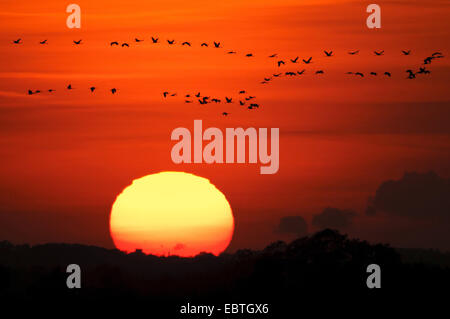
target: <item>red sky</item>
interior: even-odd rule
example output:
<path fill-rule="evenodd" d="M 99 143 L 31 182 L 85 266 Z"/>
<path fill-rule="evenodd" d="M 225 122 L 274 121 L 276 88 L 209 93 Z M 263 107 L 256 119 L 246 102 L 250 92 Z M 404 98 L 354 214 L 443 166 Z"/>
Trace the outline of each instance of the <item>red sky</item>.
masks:
<path fill-rule="evenodd" d="M 450 114 L 448 90 L 450 63 L 448 57 L 430 64 L 431 75 L 407 81 L 405 69 L 419 67 L 425 57 L 436 51 L 449 53 L 450 4 L 446 1 L 377 1 L 382 9 L 382 29 L 370 31 L 365 25 L 367 1 L 180 1 L 76 1 L 82 8 L 82 30 L 69 30 L 66 26 L 65 2 L 53 0 L 31 1 L 6 0 L 0 3 L 0 237 L 17 243 L 74 242 L 112 247 L 108 226 L 109 210 L 117 194 L 135 178 L 164 170 L 187 171 L 209 179 L 228 197 L 236 218 L 236 231 L 230 249 L 260 247 L 279 237 L 274 230 L 281 216 L 301 215 L 308 221 L 326 206 L 354 209 L 359 213 L 352 233 L 371 240 L 390 242 L 394 245 L 450 248 L 437 237 L 425 242 L 408 233 L 408 223 L 363 215 L 366 202 L 382 181 L 400 178 L 405 171 L 434 171 L 447 179 L 450 175 Z M 275 176 L 259 175 L 259 165 L 174 165 L 170 157 L 170 131 L 179 126 L 192 128 L 194 119 L 202 119 L 204 127 L 280 127 L 280 170 Z M 185 104 L 180 97 L 164 102 L 161 93 L 166 90 L 181 94 L 201 92 L 215 96 L 236 96 L 243 89 L 256 96 L 261 109 L 249 111 L 238 106 Z M 308 69 L 304 77 L 282 78 L 266 86 L 259 83 L 263 78 L 279 71 L 274 62 L 266 56 L 277 52 L 282 59 L 314 57 L 311 66 L 289 64 L 279 69 L 283 71 Z M 166 45 L 165 39 L 193 42 L 193 48 Z M 27 96 L 26 90 L 56 88 L 56 93 Z M 200 42 L 221 41 L 224 49 L 200 48 Z M 367 76 L 370 71 L 393 73 L 392 79 Z M 110 41 L 130 42 L 131 48 L 110 48 Z M 348 70 L 366 73 L 365 79 L 344 75 Z M 158 36 L 164 43 L 152 45 L 150 36 Z M 326 59 L 322 50 L 333 50 L 336 56 Z M 385 50 L 385 56 L 375 57 L 372 50 Z M 412 49 L 411 56 L 402 56 L 401 49 Z M 350 56 L 346 51 L 360 49 L 360 55 Z M 118 87 L 118 94 L 112 97 L 108 89 Z M 72 40 L 84 39 L 81 46 L 73 46 Z M 99 87 L 94 96 L 87 90 L 91 86 Z M 312 75 L 318 69 L 326 70 L 323 76 Z M 17 38 L 23 38 L 23 45 L 11 44 Z M 133 44 L 134 37 L 145 39 L 143 43 Z M 70 82 L 75 89 L 69 92 L 64 89 Z M 226 119 L 220 115 L 224 110 L 231 113 Z M 224 54 L 234 49 L 238 55 Z M 255 58 L 243 57 L 251 51 Z M 49 45 L 38 45 L 47 38 Z"/>

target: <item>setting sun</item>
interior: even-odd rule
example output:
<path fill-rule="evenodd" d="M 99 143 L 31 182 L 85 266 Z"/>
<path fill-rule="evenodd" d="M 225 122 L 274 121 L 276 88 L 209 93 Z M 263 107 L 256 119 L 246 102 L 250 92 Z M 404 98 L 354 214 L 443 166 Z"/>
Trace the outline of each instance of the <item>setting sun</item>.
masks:
<path fill-rule="evenodd" d="M 113 205 L 110 220 L 110 228 L 112 237 L 117 248 L 124 251 L 131 252 L 137 249 L 142 249 L 146 253 L 160 256 L 165 255 L 193 256 L 201 252 L 208 252 L 217 255 L 226 249 L 232 237 L 234 228 L 234 221 L 230 205 L 224 195 L 207 179 L 183 172 L 162 172 L 143 177 L 135 180 L 119 194 Z"/>

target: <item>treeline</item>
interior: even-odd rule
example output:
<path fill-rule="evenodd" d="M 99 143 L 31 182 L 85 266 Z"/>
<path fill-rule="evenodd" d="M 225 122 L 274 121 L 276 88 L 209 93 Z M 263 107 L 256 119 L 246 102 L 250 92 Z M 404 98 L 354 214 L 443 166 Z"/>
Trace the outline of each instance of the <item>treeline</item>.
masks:
<path fill-rule="evenodd" d="M 390 296 L 398 300 L 399 296 L 412 296 L 426 292 L 428 296 L 444 289 L 450 284 L 450 269 L 448 265 L 448 255 L 434 252 L 420 262 L 417 250 L 396 250 L 386 245 L 370 243 L 356 239 L 351 239 L 334 230 L 324 230 L 313 235 L 297 239 L 290 243 L 276 242 L 259 251 L 240 250 L 233 254 L 223 254 L 219 256 L 204 253 L 192 258 L 168 257 L 158 257 L 137 252 L 128 254 L 119 251 L 90 246 L 66 244 L 48 244 L 31 247 L 27 245 L 13 245 L 7 242 L 0 242 L 0 297 L 15 300 L 55 300 L 60 302 L 69 301 L 99 301 L 118 300 L 125 302 L 149 304 L 174 311 L 179 304 L 185 302 L 219 303 L 232 302 L 262 302 L 271 304 L 278 313 L 292 313 L 300 300 L 304 302 L 358 300 L 366 301 Z M 81 269 L 82 289 L 68 289 L 66 285 L 66 267 L 70 264 L 78 264 Z M 381 289 L 369 289 L 366 283 L 369 274 L 366 267 L 371 264 L 378 264 L 381 269 Z M 430 259 L 443 261 L 429 263 Z"/>

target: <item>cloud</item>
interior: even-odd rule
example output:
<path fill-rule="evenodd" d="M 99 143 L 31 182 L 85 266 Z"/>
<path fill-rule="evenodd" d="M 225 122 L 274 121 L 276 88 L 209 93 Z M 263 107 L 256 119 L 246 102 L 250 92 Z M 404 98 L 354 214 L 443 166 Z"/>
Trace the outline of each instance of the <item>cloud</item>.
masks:
<path fill-rule="evenodd" d="M 314 215 L 312 222 L 313 226 L 321 229 L 325 228 L 338 229 L 343 229 L 347 228 L 352 225 L 352 220 L 356 215 L 355 211 L 347 210 L 340 210 L 342 209 L 328 207 L 323 210 L 320 214 Z"/>
<path fill-rule="evenodd" d="M 287 217 L 282 217 L 278 226 L 276 230 L 277 233 L 285 234 L 289 234 L 299 236 L 299 237 L 308 235 L 307 234 L 307 229 L 308 227 L 306 222 L 304 218 L 300 216 L 285 216 Z"/>
<path fill-rule="evenodd" d="M 401 179 L 385 181 L 379 186 L 374 197 L 369 199 L 369 204 L 365 214 L 372 215 L 381 212 L 396 216 L 420 218 L 423 217 L 442 217 L 446 218 L 450 217 L 450 179 L 441 178 L 436 173 L 432 172 L 424 173 L 411 172 L 405 174 Z"/>

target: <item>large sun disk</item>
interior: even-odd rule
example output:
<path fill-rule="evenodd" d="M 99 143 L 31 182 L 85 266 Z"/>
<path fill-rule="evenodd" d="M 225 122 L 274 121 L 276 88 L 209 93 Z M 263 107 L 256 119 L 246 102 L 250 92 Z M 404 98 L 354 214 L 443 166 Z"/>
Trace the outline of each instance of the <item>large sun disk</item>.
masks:
<path fill-rule="evenodd" d="M 150 175 L 134 180 L 130 186 L 126 187 L 113 204 L 110 220 L 110 228 L 113 241 L 118 249 L 129 252 L 140 248 L 146 253 L 160 256 L 172 254 L 182 256 L 192 256 L 202 252 L 208 252 L 218 255 L 229 245 L 234 229 L 234 221 L 230 205 L 224 195 L 208 180 L 191 174 L 180 172 L 163 172 Z"/>

